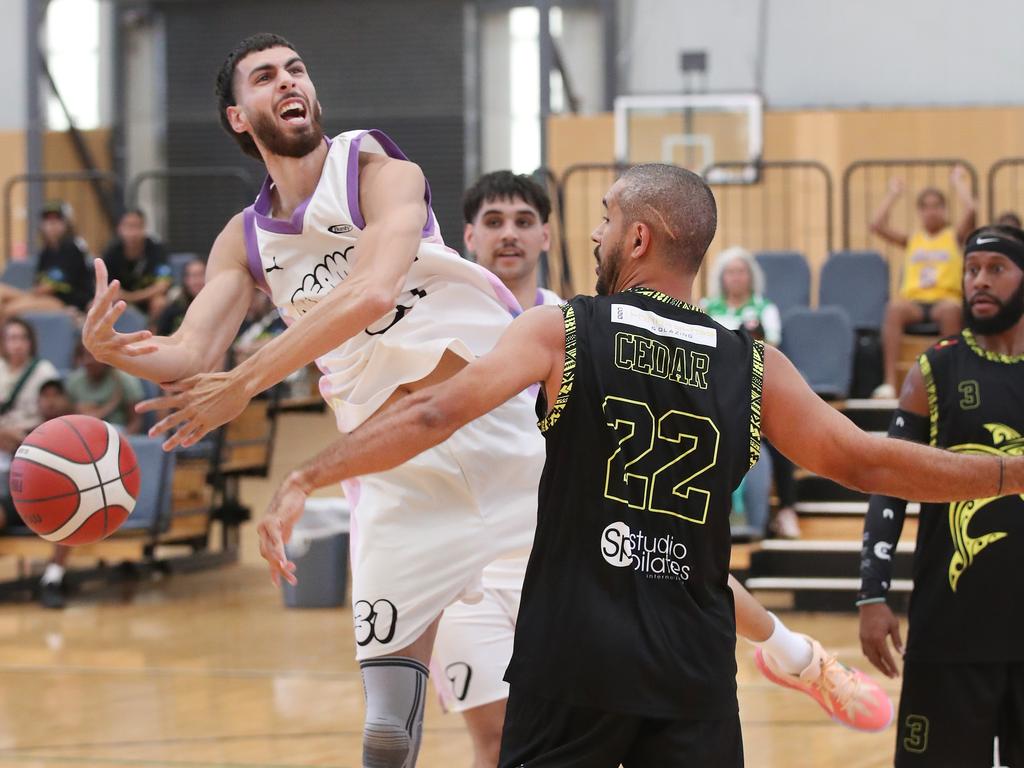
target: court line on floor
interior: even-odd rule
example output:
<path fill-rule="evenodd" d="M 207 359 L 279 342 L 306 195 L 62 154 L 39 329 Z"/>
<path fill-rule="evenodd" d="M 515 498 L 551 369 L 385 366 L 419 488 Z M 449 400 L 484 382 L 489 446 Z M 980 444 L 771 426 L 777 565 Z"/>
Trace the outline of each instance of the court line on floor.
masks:
<path fill-rule="evenodd" d="M 320 680 L 359 680 L 360 671 L 335 671 L 244 669 L 203 669 L 180 667 L 146 667 L 136 668 L 92 666 L 0 665 L 0 675 L 5 673 L 20 674 L 24 673 L 75 674 L 89 675 L 94 674 L 118 674 L 126 676 L 135 675 L 178 677 L 218 677 L 258 679 L 287 677 L 292 678 L 308 678 Z"/>

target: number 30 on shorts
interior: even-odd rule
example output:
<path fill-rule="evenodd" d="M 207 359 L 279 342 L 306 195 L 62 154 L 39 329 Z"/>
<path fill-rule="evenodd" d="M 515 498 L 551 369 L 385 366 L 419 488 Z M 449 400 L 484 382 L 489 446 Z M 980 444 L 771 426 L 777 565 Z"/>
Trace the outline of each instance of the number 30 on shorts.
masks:
<path fill-rule="evenodd" d="M 360 646 L 365 646 L 375 640 L 383 644 L 390 642 L 394 637 L 397 625 L 397 610 L 394 604 L 386 599 L 379 599 L 372 602 L 365 600 L 356 601 L 353 605 L 353 617 L 356 643 Z"/>
<path fill-rule="evenodd" d="M 602 405 L 607 424 L 619 436 L 618 447 L 608 460 L 604 496 L 633 508 L 671 515 L 699 524 L 705 524 L 711 493 L 692 484 L 697 478 L 714 467 L 717 462 L 720 434 L 718 428 L 710 418 L 671 409 L 657 419 L 646 403 L 609 395 Z M 673 444 L 672 459 L 660 467 L 656 465 L 656 456 L 651 456 L 657 441 Z"/>

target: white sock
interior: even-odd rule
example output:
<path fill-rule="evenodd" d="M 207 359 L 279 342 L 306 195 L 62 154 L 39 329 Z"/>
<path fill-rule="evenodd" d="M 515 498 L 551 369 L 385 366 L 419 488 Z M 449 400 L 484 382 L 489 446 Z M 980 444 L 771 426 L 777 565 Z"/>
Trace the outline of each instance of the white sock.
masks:
<path fill-rule="evenodd" d="M 65 568 L 59 564 L 50 562 L 46 567 L 40 580 L 41 584 L 59 584 L 62 580 L 65 573 Z"/>
<path fill-rule="evenodd" d="M 767 640 L 755 644 L 771 657 L 784 672 L 793 675 L 798 675 L 811 663 L 813 656 L 812 647 L 806 638 L 793 632 L 772 613 L 770 613 L 774 623 L 773 632 Z"/>

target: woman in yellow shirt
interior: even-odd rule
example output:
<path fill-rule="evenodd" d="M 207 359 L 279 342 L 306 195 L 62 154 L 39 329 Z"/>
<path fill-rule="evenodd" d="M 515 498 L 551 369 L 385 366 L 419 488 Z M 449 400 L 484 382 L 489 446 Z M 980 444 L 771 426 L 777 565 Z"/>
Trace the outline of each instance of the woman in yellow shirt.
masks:
<path fill-rule="evenodd" d="M 926 322 L 936 323 L 942 336 L 958 333 L 962 325 L 962 283 L 963 271 L 961 246 L 965 238 L 976 226 L 976 203 L 966 169 L 958 165 L 953 170 L 951 179 L 963 212 L 955 228 L 949 222 L 945 195 L 939 189 L 927 188 L 918 193 L 916 206 L 921 228 L 909 235 L 891 227 L 888 222 L 890 211 L 904 191 L 903 181 L 895 178 L 890 182 L 889 191 L 870 223 L 871 231 L 888 242 L 905 249 L 906 254 L 902 267 L 902 277 L 899 295 L 888 304 L 883 325 L 882 338 L 884 361 L 884 383 L 874 391 L 876 398 L 895 398 L 898 386 L 897 373 L 902 336 L 907 325 Z"/>

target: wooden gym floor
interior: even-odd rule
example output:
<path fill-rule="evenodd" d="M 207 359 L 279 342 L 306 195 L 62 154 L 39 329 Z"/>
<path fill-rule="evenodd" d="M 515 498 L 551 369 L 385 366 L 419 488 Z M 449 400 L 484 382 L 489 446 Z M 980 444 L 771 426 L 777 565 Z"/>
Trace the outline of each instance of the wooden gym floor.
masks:
<path fill-rule="evenodd" d="M 129 603 L 110 592 L 84 594 L 61 613 L 28 604 L 0 605 L 0 766 L 143 766 L 175 768 L 303 766 L 358 767 L 362 696 L 348 610 L 286 610 L 260 567 L 252 563 L 200 574 L 182 575 L 144 585 Z M 738 650 L 740 699 L 747 763 L 751 768 L 816 768 L 834 765 L 863 768 L 890 765 L 894 731 L 864 735 L 831 723 L 808 698 L 770 685 L 755 671 L 750 647 L 741 643 Z M 429 698 L 420 767 L 469 766 L 470 747 L 458 716 L 442 714 L 433 696 Z M 857 648 L 854 616 L 785 615 L 790 626 L 816 635 L 850 663 L 866 665 Z"/>
<path fill-rule="evenodd" d="M 32 604 L 0 603 L 0 768 L 196 768 L 359 767 L 363 691 L 355 665 L 350 610 L 285 610 L 258 557 L 253 525 L 244 528 L 241 564 L 233 567 L 146 583 L 129 601 L 115 591 L 91 592 L 72 600 L 65 611 L 47 611 Z M 752 768 L 873 768 L 891 765 L 895 728 L 879 734 L 861 734 L 833 723 L 807 697 L 770 685 L 755 669 L 750 645 L 738 644 L 739 691 L 747 767 Z M 297 414 L 279 421 L 271 479 L 244 481 L 242 498 L 260 515 L 275 485 L 294 464 L 337 436 L 330 415 Z M 458 715 L 443 715 L 431 691 L 419 767 L 426 768 L 467 768 L 470 763 L 470 745 Z M 782 614 L 792 628 L 815 635 L 846 662 L 868 668 L 859 650 L 855 616 Z M 0 563 L 0 578 L 13 576 L 9 557 Z M 883 683 L 895 698 L 897 684 Z"/>

